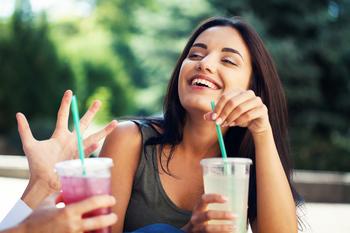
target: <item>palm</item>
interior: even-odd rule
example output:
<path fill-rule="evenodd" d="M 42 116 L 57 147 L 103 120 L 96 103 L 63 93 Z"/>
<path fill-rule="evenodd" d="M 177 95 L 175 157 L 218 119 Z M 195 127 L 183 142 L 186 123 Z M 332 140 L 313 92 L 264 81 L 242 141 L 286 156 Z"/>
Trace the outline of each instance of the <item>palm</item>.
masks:
<path fill-rule="evenodd" d="M 52 189 L 57 190 L 59 189 L 59 183 L 56 175 L 53 169 L 54 164 L 59 161 L 64 160 L 64 156 L 63 150 L 61 144 L 57 139 L 52 138 L 48 140 L 40 141 L 35 140 L 33 144 L 28 146 L 23 147 L 25 155 L 27 155 L 30 171 L 34 171 L 36 172 L 31 172 L 31 176 L 36 179 L 40 179 L 46 181 Z M 57 156 L 50 156 L 52 155 L 59 155 Z M 40 153 L 36 152 L 40 151 Z"/>

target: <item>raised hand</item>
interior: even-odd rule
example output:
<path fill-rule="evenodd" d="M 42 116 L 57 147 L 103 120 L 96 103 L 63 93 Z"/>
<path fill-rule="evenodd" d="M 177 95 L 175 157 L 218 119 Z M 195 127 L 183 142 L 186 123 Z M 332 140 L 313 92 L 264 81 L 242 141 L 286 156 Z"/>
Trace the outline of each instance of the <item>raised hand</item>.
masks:
<path fill-rule="evenodd" d="M 16 117 L 18 124 L 18 129 L 23 146 L 24 152 L 28 159 L 30 174 L 30 179 L 27 188 L 22 197 L 22 198 L 29 206 L 34 207 L 50 194 L 60 189 L 60 183 L 57 175 L 54 171 L 54 164 L 60 161 L 76 158 L 77 154 L 77 149 L 76 136 L 75 131 L 71 132 L 68 127 L 69 113 L 72 94 L 71 90 L 67 90 L 62 99 L 57 118 L 56 127 L 50 139 L 40 141 L 35 139 L 32 134 L 28 123 L 25 117 L 22 113 L 17 113 Z M 98 148 L 98 142 L 112 132 L 118 123 L 114 120 L 101 130 L 86 138 L 84 141 L 85 154 L 89 154 Z M 94 101 L 83 117 L 81 118 L 80 125 L 81 132 L 83 133 L 89 125 L 97 112 L 101 104 L 99 101 Z"/>
<path fill-rule="evenodd" d="M 227 211 L 209 210 L 207 208 L 209 203 L 225 203 L 226 199 L 222 196 L 218 194 L 203 194 L 201 198 L 197 204 L 194 208 L 192 212 L 192 216 L 190 221 L 181 229 L 188 233 L 197 232 L 218 232 L 216 233 L 223 232 L 221 233 L 231 232 L 229 233 L 235 232 L 235 226 L 232 224 L 208 224 L 208 221 L 213 220 L 228 220 L 230 221 L 235 220 L 235 215 L 232 213 Z"/>
<path fill-rule="evenodd" d="M 209 120 L 214 120 L 223 127 L 234 127 L 232 126 L 248 127 L 252 134 L 257 134 L 261 133 L 270 129 L 270 125 L 268 115 L 268 110 L 266 106 L 262 101 L 260 97 L 256 96 L 252 90 L 240 91 L 237 90 L 230 93 L 225 94 L 220 97 L 215 107 L 214 111 L 206 113 L 204 116 L 204 119 Z"/>

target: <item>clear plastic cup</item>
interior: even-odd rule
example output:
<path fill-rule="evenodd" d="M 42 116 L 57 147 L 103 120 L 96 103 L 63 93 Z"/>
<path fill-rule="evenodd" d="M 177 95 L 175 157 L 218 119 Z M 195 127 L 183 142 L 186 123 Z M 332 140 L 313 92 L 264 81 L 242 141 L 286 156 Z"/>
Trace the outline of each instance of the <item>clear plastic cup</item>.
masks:
<path fill-rule="evenodd" d="M 108 158 L 85 158 L 86 175 L 83 175 L 83 171 L 80 159 L 74 160 L 69 160 L 57 163 L 55 166 L 56 171 L 60 177 L 61 185 L 61 189 L 63 200 L 66 205 L 72 203 L 78 202 L 92 196 L 98 195 L 111 194 L 111 174 L 110 169 L 113 165 L 112 159 Z M 90 212 L 84 215 L 83 218 L 87 218 L 111 213 L 110 208 L 102 208 Z M 111 233 L 111 227 L 105 228 L 93 231 L 89 231 L 88 233 Z"/>
<path fill-rule="evenodd" d="M 200 161 L 203 170 L 204 188 L 206 194 L 210 194 L 214 193 L 223 195 L 229 200 L 225 203 L 217 203 L 209 204 L 208 209 L 211 210 L 220 210 L 229 211 L 236 215 L 237 219 L 234 222 L 222 220 L 213 220 L 209 221 L 209 224 L 235 224 L 237 233 L 247 233 L 247 218 L 248 200 L 249 178 L 250 166 L 252 163 L 252 159 L 242 158 L 228 158 L 225 160 L 221 158 L 207 158 Z"/>

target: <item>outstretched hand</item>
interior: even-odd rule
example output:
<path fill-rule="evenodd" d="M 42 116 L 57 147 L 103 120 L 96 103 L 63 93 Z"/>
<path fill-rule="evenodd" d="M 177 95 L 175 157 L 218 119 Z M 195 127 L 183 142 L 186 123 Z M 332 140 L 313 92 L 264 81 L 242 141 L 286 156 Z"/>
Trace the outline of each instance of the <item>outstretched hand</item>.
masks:
<path fill-rule="evenodd" d="M 30 179 L 26 190 L 22 197 L 22 198 L 31 208 L 36 207 L 38 203 L 50 194 L 60 189 L 60 183 L 57 175 L 54 171 L 54 167 L 55 163 L 66 160 L 76 158 L 77 154 L 77 142 L 76 133 L 69 130 L 68 126 L 70 105 L 73 91 L 67 90 L 63 96 L 57 117 L 56 127 L 50 139 L 40 141 L 35 139 L 32 134 L 28 123 L 25 117 L 22 113 L 17 113 L 16 117 L 18 124 L 18 129 L 22 143 L 24 152 L 28 159 L 30 174 Z M 85 154 L 90 154 L 98 148 L 98 142 L 112 132 L 117 125 L 117 121 L 113 120 L 101 130 L 84 139 Z M 80 129 L 82 133 L 87 129 L 95 115 L 99 109 L 101 104 L 99 101 L 94 101 L 88 110 L 80 120 Z M 28 195 L 31 193 L 36 194 L 37 195 Z"/>

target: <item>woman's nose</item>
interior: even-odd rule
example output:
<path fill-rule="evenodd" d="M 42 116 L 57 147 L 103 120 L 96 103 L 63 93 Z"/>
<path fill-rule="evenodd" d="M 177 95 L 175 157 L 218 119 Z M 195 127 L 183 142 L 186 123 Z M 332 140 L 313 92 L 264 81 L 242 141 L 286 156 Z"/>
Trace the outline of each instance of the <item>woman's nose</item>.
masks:
<path fill-rule="evenodd" d="M 208 57 L 204 57 L 202 60 L 198 61 L 198 62 L 196 67 L 198 71 L 208 72 L 211 73 L 215 73 L 216 67 L 215 62 L 214 64 L 213 58 L 206 56 Z"/>

